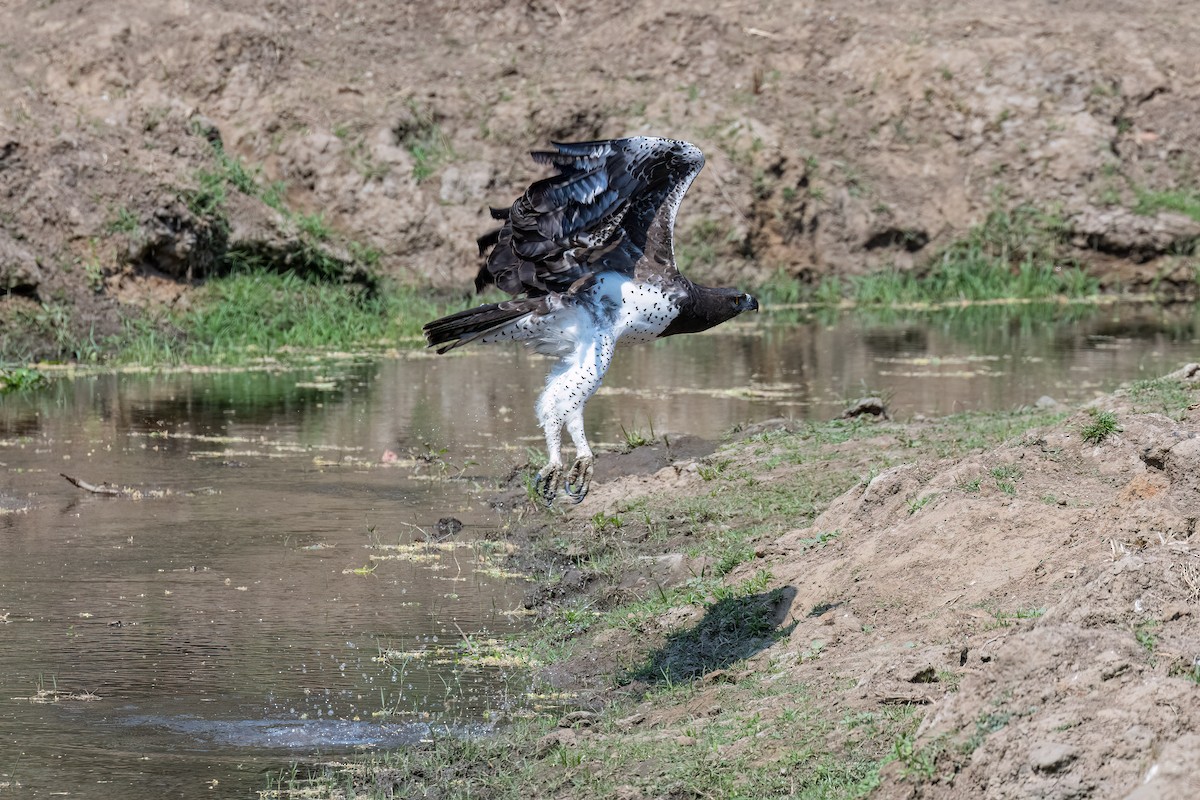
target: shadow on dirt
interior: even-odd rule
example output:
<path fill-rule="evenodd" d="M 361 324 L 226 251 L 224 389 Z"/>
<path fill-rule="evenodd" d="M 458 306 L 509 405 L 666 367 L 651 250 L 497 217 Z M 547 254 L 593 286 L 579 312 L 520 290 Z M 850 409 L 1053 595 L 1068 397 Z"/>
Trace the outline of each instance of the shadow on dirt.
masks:
<path fill-rule="evenodd" d="M 692 680 L 716 670 L 724 669 L 763 650 L 790 634 L 796 623 L 783 626 L 797 591 L 793 586 L 786 586 L 768 592 L 721 600 L 709 606 L 703 618 L 693 627 L 670 634 L 662 647 L 651 653 L 641 667 L 627 674 L 627 679 L 655 685 Z"/>

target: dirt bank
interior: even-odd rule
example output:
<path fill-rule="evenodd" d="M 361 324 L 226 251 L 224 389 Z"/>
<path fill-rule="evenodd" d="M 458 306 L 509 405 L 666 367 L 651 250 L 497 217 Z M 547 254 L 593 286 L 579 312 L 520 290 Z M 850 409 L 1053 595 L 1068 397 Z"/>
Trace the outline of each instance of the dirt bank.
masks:
<path fill-rule="evenodd" d="M 599 716 L 565 721 L 526 753 L 525 774 L 546 796 L 603 797 L 620 784 L 626 797 L 746 796 L 861 796 L 894 797 L 1049 798 L 1094 797 L 1182 798 L 1195 795 L 1200 749 L 1200 548 L 1200 367 L 1192 365 L 1165 379 L 1142 382 L 1045 425 L 1015 417 L 805 427 L 761 426 L 712 454 L 662 467 L 648 456 L 627 463 L 626 475 L 603 481 L 583 505 L 558 518 L 525 523 L 541 557 L 557 553 L 530 602 L 573 655 L 548 671 L 554 685 L 574 690 Z M 863 477 L 829 504 L 819 498 L 853 473 Z M 890 760 L 876 779 L 860 760 Z M 847 765 L 840 783 L 825 773 L 831 763 Z M 804 521 L 779 535 L 789 518 Z"/>
<path fill-rule="evenodd" d="M 42 310 L 48 330 L 66 323 L 100 335 L 116 327 L 120 310 L 151 301 L 175 302 L 186 286 L 228 263 L 227 253 L 287 264 L 315 228 L 339 260 L 425 284 L 466 288 L 476 266 L 474 238 L 487 224 L 487 203 L 507 202 L 535 173 L 522 153 L 549 139 L 584 139 L 650 132 L 694 140 L 710 157 L 681 218 L 681 262 L 702 278 L 756 282 L 779 270 L 803 277 L 923 264 L 994 207 L 1030 203 L 1046 211 L 1067 256 L 1085 261 L 1112 287 L 1194 293 L 1193 243 L 1200 232 L 1195 194 L 1200 22 L 1166 0 L 933 4 L 701 2 L 495 2 L 246 4 L 223 0 L 159 3 L 20 1 L 8 5 L 0 46 L 0 306 Z M 230 169 L 227 157 L 247 168 L 216 196 L 211 176 Z"/>
<path fill-rule="evenodd" d="M 484 740 L 439 739 L 427 747 L 342 765 L 268 797 L 676 798 L 1190 798 L 1197 794 L 1200 710 L 1200 364 L 1159 379 L 1140 381 L 1080 408 L 963 415 L 903 422 L 863 417 L 819 423 L 767 422 L 739 432 L 717 450 L 692 440 L 601 455 L 596 484 L 583 505 L 550 512 L 534 509 L 515 486 L 497 500 L 513 513 L 503 536 L 538 577 L 526 600 L 538 620 L 522 648 L 542 662 L 542 710 Z"/>

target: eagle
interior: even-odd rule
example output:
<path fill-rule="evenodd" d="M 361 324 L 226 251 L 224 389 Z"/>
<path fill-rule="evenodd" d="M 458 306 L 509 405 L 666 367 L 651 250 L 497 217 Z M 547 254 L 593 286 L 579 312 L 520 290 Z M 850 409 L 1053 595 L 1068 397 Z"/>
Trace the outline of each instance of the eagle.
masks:
<path fill-rule="evenodd" d="M 523 341 L 535 351 L 556 359 L 535 409 L 545 436 L 549 462 L 536 474 L 535 489 L 548 506 L 562 493 L 568 503 L 581 503 L 590 488 L 594 457 L 585 435 L 583 408 L 600 385 L 618 344 L 646 342 L 669 336 L 706 330 L 759 306 L 755 297 L 732 288 L 713 288 L 695 284 L 677 270 L 674 247 L 674 223 L 684 195 L 706 162 L 700 149 L 689 142 L 645 136 L 578 143 L 551 143 L 552 150 L 531 152 L 534 162 L 551 166 L 556 174 L 535 182 L 507 209 L 491 209 L 492 217 L 503 224 L 478 239 L 480 255 L 487 257 L 474 282 L 477 292 L 492 284 L 514 299 L 480 305 L 431 321 L 422 328 L 428 345 L 443 353 L 472 342 Z M 576 458 L 570 470 L 564 470 L 561 444 L 564 425 L 575 446 Z"/>

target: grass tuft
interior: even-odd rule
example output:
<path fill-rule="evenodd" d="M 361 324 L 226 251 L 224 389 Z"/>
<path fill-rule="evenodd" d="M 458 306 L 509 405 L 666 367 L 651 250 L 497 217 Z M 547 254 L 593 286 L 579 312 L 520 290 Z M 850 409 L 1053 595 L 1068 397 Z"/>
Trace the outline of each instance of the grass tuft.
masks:
<path fill-rule="evenodd" d="M 1112 435 L 1122 430 L 1117 421 L 1116 413 L 1109 411 L 1100 411 L 1094 408 L 1088 410 L 1091 419 L 1085 422 L 1081 429 L 1081 434 L 1084 441 L 1090 444 L 1099 444 Z"/>
<path fill-rule="evenodd" d="M 412 176 L 418 182 L 422 182 L 432 176 L 442 164 L 455 159 L 455 154 L 447 138 L 437 122 L 432 110 L 419 104 L 414 100 L 410 100 L 408 104 L 409 115 L 397 125 L 393 132 L 399 145 L 408 150 L 414 161 Z"/>
<path fill-rule="evenodd" d="M 1180 188 L 1162 191 L 1143 189 L 1136 189 L 1136 201 L 1132 210 L 1139 215 L 1152 216 L 1161 211 L 1171 211 L 1183 214 L 1195 220 L 1200 221 L 1200 191 L 1193 189 L 1186 189 Z"/>

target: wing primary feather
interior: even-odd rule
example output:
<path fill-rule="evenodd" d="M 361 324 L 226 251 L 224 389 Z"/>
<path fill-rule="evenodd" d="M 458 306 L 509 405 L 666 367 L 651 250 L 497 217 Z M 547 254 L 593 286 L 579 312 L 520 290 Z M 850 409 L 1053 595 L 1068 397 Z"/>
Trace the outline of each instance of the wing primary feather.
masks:
<path fill-rule="evenodd" d="M 596 140 L 587 142 L 567 143 L 552 141 L 551 145 L 561 154 L 583 157 L 600 157 L 611 153 L 626 140 Z"/>
<path fill-rule="evenodd" d="M 502 228 L 498 228 L 488 232 L 476 239 L 480 256 L 485 255 L 489 249 L 495 246 L 498 242 Z"/>
<path fill-rule="evenodd" d="M 552 167 L 555 174 L 534 182 L 509 209 L 491 209 L 492 218 L 503 221 L 501 230 L 484 233 L 477 241 L 486 260 L 475 282 L 478 288 L 492 283 L 509 294 L 535 296 L 567 290 L 574 282 L 595 271 L 609 270 L 631 275 L 644 268 L 667 276 L 678 275 L 674 260 L 672 228 L 680 201 L 704 162 L 702 152 L 688 143 L 654 136 L 572 143 L 552 142 L 550 148 L 530 152 L 534 162 Z"/>

